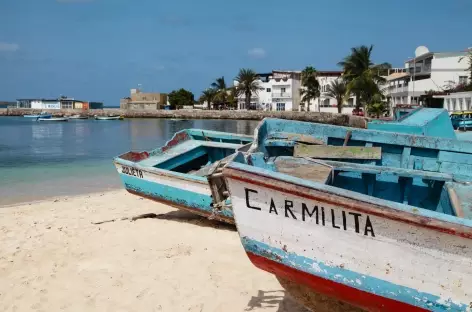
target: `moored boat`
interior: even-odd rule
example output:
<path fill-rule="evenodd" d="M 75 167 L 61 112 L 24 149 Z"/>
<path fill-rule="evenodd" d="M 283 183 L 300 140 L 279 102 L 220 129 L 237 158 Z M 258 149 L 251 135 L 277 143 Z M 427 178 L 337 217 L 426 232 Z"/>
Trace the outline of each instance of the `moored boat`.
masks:
<path fill-rule="evenodd" d="M 68 119 L 75 120 L 81 120 L 88 119 L 88 116 L 77 115 L 73 115 L 67 118 L 70 118 Z"/>
<path fill-rule="evenodd" d="M 160 202 L 201 215 L 214 218 L 225 222 L 234 223 L 231 210 L 217 210 L 212 207 L 211 191 L 206 176 L 211 172 L 215 165 L 225 161 L 227 157 L 239 150 L 244 150 L 252 140 L 251 136 L 221 132 L 195 129 L 187 129 L 177 133 L 162 147 L 149 152 L 129 152 L 115 158 L 114 162 L 125 188 L 131 193 Z"/>
<path fill-rule="evenodd" d="M 450 117 L 451 122 L 454 129 L 466 131 L 472 129 L 472 111 L 463 111 L 459 112 L 453 112 Z"/>
<path fill-rule="evenodd" d="M 37 121 L 41 121 L 45 122 L 43 121 L 54 122 L 66 122 L 70 119 L 66 117 L 51 117 L 49 118 L 38 118 Z"/>
<path fill-rule="evenodd" d="M 36 114 L 26 115 L 22 116 L 25 118 L 35 118 L 33 119 L 41 118 L 45 119 L 47 118 L 51 118 L 52 116 L 53 115 L 45 112 L 41 112 L 40 114 Z"/>
<path fill-rule="evenodd" d="M 472 278 L 472 142 L 444 138 L 374 130 L 357 129 L 284 120 L 266 119 L 257 127 L 254 144 L 246 154 L 238 153 L 222 168 L 216 170 L 216 177 L 208 176 L 210 181 L 218 180 L 221 174 L 225 183 L 216 197 L 227 203 L 229 190 L 231 205 L 243 247 L 254 265 L 275 275 L 295 298 L 310 298 L 302 290 L 324 295 L 370 311 L 470 311 L 472 284 L 465 282 Z"/>
<path fill-rule="evenodd" d="M 105 121 L 110 120 L 121 120 L 125 119 L 121 116 L 95 116 L 95 120 Z"/>

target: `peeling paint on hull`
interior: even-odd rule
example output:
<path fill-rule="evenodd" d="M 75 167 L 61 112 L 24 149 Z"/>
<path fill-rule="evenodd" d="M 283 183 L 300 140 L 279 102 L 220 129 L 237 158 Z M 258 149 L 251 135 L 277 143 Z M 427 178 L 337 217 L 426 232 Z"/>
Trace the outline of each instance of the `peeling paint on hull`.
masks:
<path fill-rule="evenodd" d="M 275 178 L 279 174 L 272 172 L 270 177 L 258 175 L 257 168 L 251 167 L 252 172 L 238 170 L 238 166 L 230 164 L 223 172 L 229 187 L 235 220 L 242 243 L 250 259 L 257 267 L 293 281 L 306 285 L 316 291 L 371 311 L 470 311 L 472 284 L 465 282 L 472 279 L 472 240 L 457 234 L 440 232 L 433 229 L 386 218 L 381 215 L 369 215 L 369 211 L 379 210 L 374 204 L 346 197 L 330 195 L 322 191 L 294 185 Z M 361 205 L 365 208 L 363 213 L 348 208 Z"/>

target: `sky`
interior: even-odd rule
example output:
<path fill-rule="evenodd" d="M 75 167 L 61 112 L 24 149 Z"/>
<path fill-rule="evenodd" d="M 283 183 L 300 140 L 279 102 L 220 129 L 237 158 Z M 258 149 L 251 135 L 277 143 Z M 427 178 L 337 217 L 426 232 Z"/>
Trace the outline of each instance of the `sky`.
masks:
<path fill-rule="evenodd" d="M 319 70 L 339 70 L 337 63 L 350 52 L 351 47 L 374 44 L 373 59 L 376 63 L 389 62 L 395 67 L 403 67 L 403 61 L 413 56 L 417 46 L 425 45 L 432 51 L 460 51 L 472 46 L 470 31 L 471 0 L 323 0 L 273 0 L 269 1 L 247 0 L 232 1 L 208 0 L 0 0 L 0 101 L 10 101 L 20 98 L 54 98 L 63 95 L 90 101 L 103 101 L 107 107 L 119 105 L 119 98 L 129 96 L 129 89 L 141 85 L 142 90 L 167 93 L 175 89 L 184 88 L 193 92 L 196 98 L 218 77 L 224 76 L 230 84 L 240 68 L 250 68 L 258 72 L 269 72 L 273 70 L 300 70 L 309 65 Z"/>

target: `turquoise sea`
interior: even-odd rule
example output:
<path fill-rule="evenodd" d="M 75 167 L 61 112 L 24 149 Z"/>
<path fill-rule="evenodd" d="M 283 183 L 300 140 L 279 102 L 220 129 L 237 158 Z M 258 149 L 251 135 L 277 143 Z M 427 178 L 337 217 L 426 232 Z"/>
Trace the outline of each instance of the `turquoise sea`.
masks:
<path fill-rule="evenodd" d="M 0 205 L 39 200 L 50 197 L 102 191 L 121 187 L 120 181 L 112 162 L 113 157 L 130 150 L 149 150 L 160 146 L 170 139 L 174 133 L 182 129 L 193 128 L 251 134 L 258 123 L 257 121 L 235 120 L 180 120 L 158 119 L 127 119 L 120 121 L 77 120 L 57 123 L 38 122 L 22 117 L 0 117 Z"/>

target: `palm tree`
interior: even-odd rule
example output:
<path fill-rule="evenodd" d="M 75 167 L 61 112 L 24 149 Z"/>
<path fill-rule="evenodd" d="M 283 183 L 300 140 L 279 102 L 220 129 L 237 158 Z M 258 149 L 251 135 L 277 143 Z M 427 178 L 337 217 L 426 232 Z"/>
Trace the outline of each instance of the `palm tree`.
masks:
<path fill-rule="evenodd" d="M 379 93 L 372 95 L 371 102 L 367 104 L 369 116 L 370 115 L 375 115 L 377 119 L 378 118 L 382 115 L 383 115 L 388 111 L 388 107 L 384 101 L 384 96 Z"/>
<path fill-rule="evenodd" d="M 341 78 L 335 80 L 331 82 L 331 84 L 327 86 L 326 93 L 326 95 L 332 98 L 336 98 L 337 104 L 338 113 L 342 113 L 343 104 L 346 98 L 349 94 L 347 92 L 347 85 L 345 81 Z"/>
<path fill-rule="evenodd" d="M 250 109 L 251 98 L 252 94 L 257 94 L 262 88 L 260 87 L 258 82 L 259 78 L 255 71 L 248 69 L 242 68 L 239 72 L 235 79 L 237 83 L 235 90 L 237 96 L 245 95 L 245 103 L 246 109 Z"/>
<path fill-rule="evenodd" d="M 368 103 L 374 94 L 379 93 L 380 91 L 379 85 L 385 83 L 385 79 L 379 75 L 380 71 L 390 65 L 387 63 L 376 65 L 371 61 L 371 57 L 373 46 L 368 47 L 364 45 L 362 46 L 351 48 L 351 54 L 345 57 L 344 60 L 338 63 L 339 66 L 343 67 L 343 77 L 348 84 L 348 92 L 356 94 L 356 108 L 359 109 L 362 103 Z"/>
<path fill-rule="evenodd" d="M 463 59 L 467 59 L 469 64 L 469 67 L 466 69 L 469 71 L 470 75 L 471 85 L 472 83 L 472 48 L 469 48 L 467 51 L 467 52 L 466 56 L 461 57 L 459 60 L 460 63 Z"/>
<path fill-rule="evenodd" d="M 203 91 L 201 96 L 199 100 L 202 103 L 206 101 L 207 103 L 207 108 L 209 109 L 211 108 L 211 104 L 214 100 L 215 97 L 217 93 L 216 89 L 210 88 Z"/>
<path fill-rule="evenodd" d="M 216 79 L 211 85 L 212 88 L 216 90 L 215 101 L 217 101 L 220 103 L 225 104 L 227 100 L 227 96 L 228 96 L 226 83 L 224 77 L 224 76 L 221 77 Z"/>
<path fill-rule="evenodd" d="M 307 111 L 310 111 L 310 104 L 311 100 L 315 100 L 315 99 L 320 97 L 320 86 L 319 82 L 317 78 L 317 73 L 316 69 L 308 65 L 301 73 L 301 82 L 302 88 L 300 88 L 301 101 L 307 104 Z"/>

